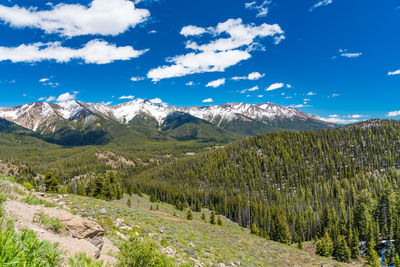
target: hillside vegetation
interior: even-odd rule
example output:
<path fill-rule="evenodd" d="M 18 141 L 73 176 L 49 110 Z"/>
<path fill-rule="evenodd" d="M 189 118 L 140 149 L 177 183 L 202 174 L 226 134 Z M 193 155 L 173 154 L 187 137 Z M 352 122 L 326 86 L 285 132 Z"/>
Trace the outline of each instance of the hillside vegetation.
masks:
<path fill-rule="evenodd" d="M 281 132 L 248 138 L 214 151 L 189 158 L 184 158 L 134 176 L 131 181 L 137 191 L 146 193 L 161 201 L 169 202 L 179 208 L 205 206 L 251 230 L 254 234 L 283 243 L 300 242 L 316 239 L 321 239 L 318 253 L 322 255 L 334 255 L 337 259 L 348 262 L 359 257 L 358 240 L 367 241 L 373 248 L 376 242 L 382 239 L 391 239 L 400 240 L 400 177 L 398 169 L 400 164 L 400 123 L 396 121 L 371 121 L 363 124 L 338 129 L 307 132 Z M 329 248 L 332 241 L 332 249 L 323 249 L 327 243 Z"/>

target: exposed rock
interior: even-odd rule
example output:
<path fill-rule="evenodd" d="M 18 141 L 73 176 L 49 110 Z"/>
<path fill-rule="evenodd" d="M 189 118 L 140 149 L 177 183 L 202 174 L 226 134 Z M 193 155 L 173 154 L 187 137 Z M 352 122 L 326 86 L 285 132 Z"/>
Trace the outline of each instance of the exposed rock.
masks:
<path fill-rule="evenodd" d="M 107 212 L 108 211 L 104 208 L 103 208 L 98 211 L 102 214 L 106 214 Z"/>

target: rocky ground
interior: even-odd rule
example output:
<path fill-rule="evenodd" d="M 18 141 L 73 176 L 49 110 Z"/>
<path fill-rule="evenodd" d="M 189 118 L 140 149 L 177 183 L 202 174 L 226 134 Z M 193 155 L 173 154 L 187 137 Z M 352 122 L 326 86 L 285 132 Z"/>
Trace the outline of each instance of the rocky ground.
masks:
<path fill-rule="evenodd" d="M 49 203 L 53 203 L 55 207 L 46 207 L 43 205 L 31 205 L 24 202 L 25 194 L 20 193 L 27 193 L 23 187 L 6 181 L 0 181 L 4 184 L 12 188 L 11 192 L 18 192 L 21 194 L 10 194 L 9 198 L 3 205 L 4 210 L 8 216 L 14 220 L 14 226 L 18 232 L 27 228 L 35 231 L 40 240 L 46 240 L 52 243 L 58 243 L 65 259 L 83 252 L 89 257 L 101 260 L 108 266 L 114 266 L 117 262 L 116 258 L 112 256 L 118 254 L 118 249 L 109 239 L 104 236 L 104 229 L 95 222 L 71 213 L 68 207 L 64 206 L 61 196 Z M 50 218 L 57 218 L 62 222 L 63 228 L 61 232 L 56 232 L 47 225 L 44 225 L 36 220 L 40 215 L 44 215 Z M 33 196 L 44 201 L 49 201 L 40 193 L 32 193 Z"/>

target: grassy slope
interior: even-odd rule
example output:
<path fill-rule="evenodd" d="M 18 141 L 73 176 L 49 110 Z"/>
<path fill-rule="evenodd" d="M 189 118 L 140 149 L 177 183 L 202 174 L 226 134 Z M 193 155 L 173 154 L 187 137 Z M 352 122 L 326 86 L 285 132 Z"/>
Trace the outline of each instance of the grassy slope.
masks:
<path fill-rule="evenodd" d="M 191 262 L 190 258 L 197 259 L 210 266 L 217 263 L 223 263 L 227 265 L 234 262 L 240 262 L 242 266 L 346 266 L 329 259 L 311 255 L 306 251 L 301 251 L 296 248 L 271 241 L 250 234 L 249 231 L 225 219 L 222 226 L 212 225 L 201 220 L 201 213 L 194 212 L 194 221 L 185 220 L 185 213 L 175 209 L 170 205 L 158 202 L 159 210 L 150 210 L 151 205 L 155 208 L 158 204 L 149 202 L 148 197 L 140 197 L 136 195 L 131 196 L 132 208 L 127 208 L 126 203 L 128 198 L 127 194 L 122 200 L 110 202 L 72 195 L 66 197 L 67 205 L 76 210 L 83 216 L 91 217 L 110 230 L 106 233 L 112 237 L 118 237 L 117 230 L 127 235 L 128 233 L 114 227 L 108 227 L 118 218 L 122 218 L 127 226 L 134 226 L 133 232 L 137 232 L 146 236 L 150 235 L 157 240 L 166 240 L 169 246 L 176 250 L 179 258 L 185 261 Z M 99 213 L 102 208 L 107 209 L 105 214 Z M 209 210 L 203 210 L 209 218 Z"/>

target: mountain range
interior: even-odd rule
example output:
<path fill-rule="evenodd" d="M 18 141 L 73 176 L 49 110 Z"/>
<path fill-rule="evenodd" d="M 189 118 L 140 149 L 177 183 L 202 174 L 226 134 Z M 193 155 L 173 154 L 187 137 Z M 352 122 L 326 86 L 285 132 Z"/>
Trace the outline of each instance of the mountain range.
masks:
<path fill-rule="evenodd" d="M 336 127 L 335 125 L 321 120 L 316 116 L 302 112 L 292 107 L 285 107 L 270 103 L 257 104 L 237 103 L 229 103 L 220 105 L 185 107 L 169 106 L 142 99 L 137 99 L 132 101 L 113 106 L 100 103 L 85 103 L 76 100 L 57 103 L 37 102 L 9 108 L 0 108 L 0 118 L 22 127 L 7 126 L 7 130 L 24 128 L 34 134 L 40 136 L 48 141 L 65 145 L 103 144 L 122 136 L 132 136 L 145 138 L 187 140 L 195 139 L 210 140 L 231 140 L 244 136 L 256 135 L 279 130 L 309 130 Z"/>

